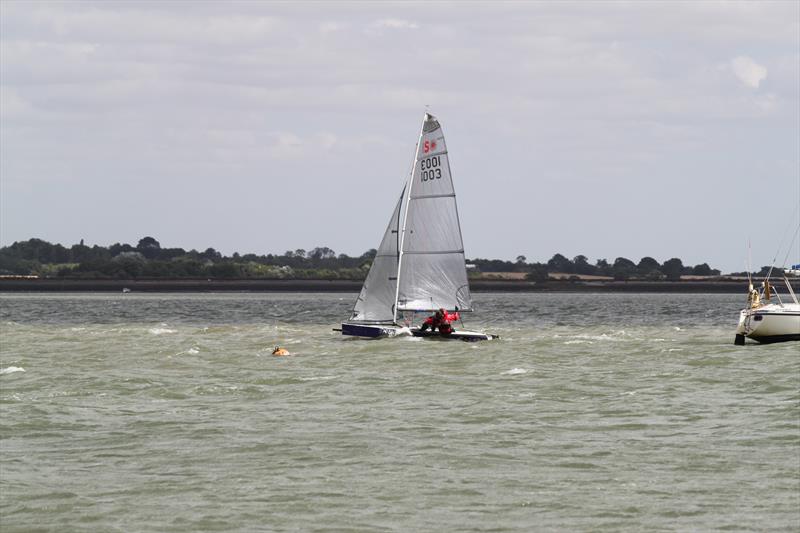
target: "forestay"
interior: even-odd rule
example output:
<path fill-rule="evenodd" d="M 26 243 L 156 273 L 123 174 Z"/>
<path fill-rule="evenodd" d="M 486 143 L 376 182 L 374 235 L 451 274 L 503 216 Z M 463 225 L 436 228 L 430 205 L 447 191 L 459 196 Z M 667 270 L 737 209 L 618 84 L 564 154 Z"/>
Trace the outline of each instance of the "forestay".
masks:
<path fill-rule="evenodd" d="M 406 187 L 406 205 L 401 238 L 397 295 L 397 311 L 427 311 L 440 308 L 470 310 L 472 306 L 465 264 L 465 256 L 447 150 L 441 126 L 435 117 L 426 113 L 422 131 L 416 153 L 414 170 Z"/>

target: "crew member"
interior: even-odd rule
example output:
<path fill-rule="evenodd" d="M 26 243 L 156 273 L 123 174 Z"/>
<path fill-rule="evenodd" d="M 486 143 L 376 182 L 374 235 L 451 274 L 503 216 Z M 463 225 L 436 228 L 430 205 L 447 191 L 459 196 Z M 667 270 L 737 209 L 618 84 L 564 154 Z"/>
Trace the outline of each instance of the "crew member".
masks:
<path fill-rule="evenodd" d="M 454 332 L 451 322 L 455 320 L 459 320 L 460 316 L 457 307 L 454 313 L 448 313 L 444 308 L 440 308 L 431 316 L 424 321 L 421 327 L 420 331 L 426 331 L 429 327 L 433 331 L 438 328 L 440 335 L 447 336 Z"/>

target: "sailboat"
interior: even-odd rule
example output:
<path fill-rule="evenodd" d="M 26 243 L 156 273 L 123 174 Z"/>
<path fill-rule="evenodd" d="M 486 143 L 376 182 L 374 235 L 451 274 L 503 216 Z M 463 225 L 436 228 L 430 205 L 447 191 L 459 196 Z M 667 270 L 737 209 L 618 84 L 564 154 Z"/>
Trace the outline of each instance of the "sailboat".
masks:
<path fill-rule="evenodd" d="M 426 111 L 417 144 L 413 168 L 403 188 L 349 319 L 341 324 L 342 335 L 366 337 L 390 337 L 400 335 L 431 336 L 431 332 L 410 326 L 409 318 L 418 313 L 429 313 L 443 308 L 448 311 L 472 312 L 472 302 L 466 269 L 464 249 L 447 149 L 440 123 L 436 117 Z M 497 335 L 457 329 L 442 338 L 466 340 L 491 340 Z"/>
<path fill-rule="evenodd" d="M 740 311 L 739 322 L 736 330 L 735 345 L 745 345 L 745 338 L 749 338 L 761 343 L 767 343 L 800 340 L 800 303 L 786 274 L 784 274 L 784 281 L 791 301 L 783 301 L 775 287 L 769 282 L 769 274 L 762 283 L 760 290 L 754 288 L 751 281 L 749 287 L 747 307 Z"/>
<path fill-rule="evenodd" d="M 755 289 L 748 273 L 748 293 L 747 306 L 740 311 L 734 344 L 739 345 L 745 345 L 745 339 L 749 338 L 761 343 L 768 343 L 800 340 L 800 303 L 790 281 L 789 276 L 797 275 L 800 265 L 794 265 L 789 269 L 784 268 L 795 241 L 800 233 L 800 220 L 788 247 L 788 252 L 784 261 L 783 278 L 787 290 L 786 301 L 780 295 L 770 280 L 778 254 L 777 254 L 759 290 Z M 797 208 L 800 212 L 800 203 Z"/>

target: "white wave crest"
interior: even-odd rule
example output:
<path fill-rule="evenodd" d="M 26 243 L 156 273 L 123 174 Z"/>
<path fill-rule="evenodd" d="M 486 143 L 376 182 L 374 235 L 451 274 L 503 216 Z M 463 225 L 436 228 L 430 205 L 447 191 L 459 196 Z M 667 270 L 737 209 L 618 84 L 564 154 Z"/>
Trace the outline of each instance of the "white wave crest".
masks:
<path fill-rule="evenodd" d="M 157 328 L 153 328 L 149 329 L 149 333 L 150 333 L 154 335 L 158 335 L 176 333 L 177 330 L 167 328 L 159 327 Z"/>
<path fill-rule="evenodd" d="M 528 371 L 526 369 L 520 368 L 513 368 L 501 374 L 504 375 L 513 375 L 526 374 Z"/>
<path fill-rule="evenodd" d="M 25 372 L 26 370 L 21 367 L 11 366 L 4 369 L 0 369 L 0 375 L 9 374 L 17 372 Z"/>
<path fill-rule="evenodd" d="M 597 335 L 586 334 L 564 335 L 557 334 L 552 337 L 559 339 L 570 339 L 563 343 L 579 343 L 580 341 L 589 342 L 619 342 L 628 340 L 629 336 L 625 331 L 621 330 L 606 335 L 605 333 Z"/>

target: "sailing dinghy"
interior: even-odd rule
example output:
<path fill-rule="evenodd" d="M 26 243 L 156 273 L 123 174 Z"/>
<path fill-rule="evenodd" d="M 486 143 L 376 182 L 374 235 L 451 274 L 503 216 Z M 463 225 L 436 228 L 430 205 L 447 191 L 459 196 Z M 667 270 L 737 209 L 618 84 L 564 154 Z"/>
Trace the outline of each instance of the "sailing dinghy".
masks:
<path fill-rule="evenodd" d="M 404 186 L 355 305 L 350 319 L 342 324 L 341 331 L 343 335 L 366 337 L 390 337 L 400 335 L 410 335 L 475 341 L 494 339 L 496 335 L 458 329 L 446 336 L 409 326 L 411 317 L 418 313 L 430 313 L 441 308 L 451 311 L 472 312 L 472 303 L 466 269 L 465 258 L 454 190 L 446 145 L 440 123 L 432 114 L 425 114 L 417 146 L 413 170 Z"/>

